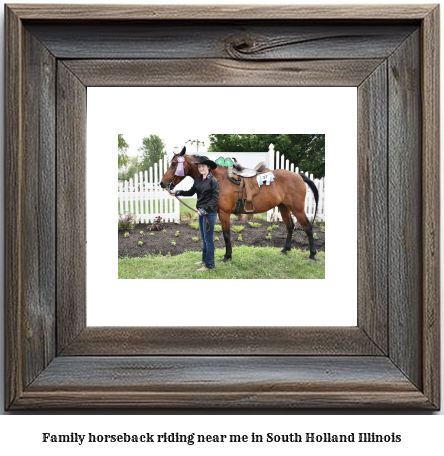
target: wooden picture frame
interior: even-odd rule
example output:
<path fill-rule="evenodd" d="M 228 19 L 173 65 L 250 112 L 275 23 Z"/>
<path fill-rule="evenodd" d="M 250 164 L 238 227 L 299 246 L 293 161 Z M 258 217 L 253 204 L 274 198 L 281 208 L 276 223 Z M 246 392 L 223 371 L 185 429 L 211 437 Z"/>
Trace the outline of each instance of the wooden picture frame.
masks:
<path fill-rule="evenodd" d="M 439 303 L 439 7 L 435 5 L 375 6 L 186 6 L 6 5 L 6 54 L 6 227 L 6 410 L 53 408 L 382 408 L 438 410 L 440 406 Z M 85 192 L 86 86 L 206 85 L 358 86 L 358 327 L 300 328 L 293 326 L 282 328 L 233 327 L 207 328 L 104 328 L 86 327 Z M 334 298 L 331 305 L 340 305 L 340 297 Z"/>

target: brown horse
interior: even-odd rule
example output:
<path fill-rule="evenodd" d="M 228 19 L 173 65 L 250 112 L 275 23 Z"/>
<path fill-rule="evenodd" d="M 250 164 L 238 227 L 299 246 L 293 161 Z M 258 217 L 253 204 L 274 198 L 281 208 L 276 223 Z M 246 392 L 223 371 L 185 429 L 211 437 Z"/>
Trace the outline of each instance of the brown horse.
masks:
<path fill-rule="evenodd" d="M 313 192 L 315 197 L 317 212 L 318 198 L 318 192 L 314 183 L 304 175 L 285 170 L 273 170 L 274 180 L 270 185 L 263 185 L 259 193 L 254 200 L 254 213 L 263 213 L 277 206 L 287 227 L 287 236 L 285 245 L 281 253 L 286 254 L 291 248 L 291 242 L 294 225 L 291 215 L 293 213 L 308 236 L 310 251 L 309 259 L 315 261 L 316 251 L 314 245 L 312 226 L 304 211 L 306 191 L 305 182 L 309 185 Z M 230 235 L 230 215 L 235 212 L 238 186 L 229 180 L 227 174 L 227 168 L 219 166 L 214 170 L 210 171 L 219 182 L 220 188 L 219 199 L 217 205 L 217 209 L 224 236 L 226 251 L 222 263 L 232 259 L 232 249 Z M 162 178 L 160 184 L 162 188 L 171 190 L 183 180 L 186 176 L 190 176 L 194 179 L 198 178 L 200 174 L 195 164 L 196 155 L 187 155 L 185 146 L 180 154 L 174 155 L 170 167 Z M 184 156 L 184 176 L 176 176 L 177 157 Z"/>

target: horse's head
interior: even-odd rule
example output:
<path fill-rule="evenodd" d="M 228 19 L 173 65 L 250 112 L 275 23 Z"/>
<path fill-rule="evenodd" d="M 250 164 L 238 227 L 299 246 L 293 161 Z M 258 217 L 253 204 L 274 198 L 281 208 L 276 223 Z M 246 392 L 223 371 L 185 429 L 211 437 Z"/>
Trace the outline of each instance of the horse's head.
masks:
<path fill-rule="evenodd" d="M 170 166 L 162 178 L 159 185 L 163 188 L 168 188 L 168 190 L 172 190 L 177 185 L 187 176 L 189 175 L 193 176 L 196 172 L 196 169 L 194 169 L 191 161 L 191 157 L 186 155 L 186 148 L 185 146 L 179 154 L 175 154 L 171 162 Z"/>

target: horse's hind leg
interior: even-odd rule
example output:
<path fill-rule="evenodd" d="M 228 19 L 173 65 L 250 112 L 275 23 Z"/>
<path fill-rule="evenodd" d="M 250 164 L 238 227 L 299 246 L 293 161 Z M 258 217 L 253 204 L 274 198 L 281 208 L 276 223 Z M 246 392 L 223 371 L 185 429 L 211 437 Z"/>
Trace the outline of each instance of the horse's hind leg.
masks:
<path fill-rule="evenodd" d="M 225 241 L 226 252 L 222 260 L 222 264 L 232 259 L 232 248 L 230 234 L 230 214 L 220 211 L 219 216 L 223 232 L 224 241 Z"/>
<path fill-rule="evenodd" d="M 293 211 L 294 215 L 296 216 L 297 220 L 301 225 L 303 229 L 306 233 L 308 237 L 309 243 L 310 254 L 309 259 L 313 261 L 316 261 L 315 255 L 316 251 L 314 244 L 313 234 L 313 230 L 312 226 L 307 217 L 303 209 L 298 211 Z"/>
<path fill-rule="evenodd" d="M 294 223 L 291 216 L 291 211 L 283 204 L 279 204 L 278 207 L 282 217 L 287 229 L 287 235 L 286 242 L 284 247 L 281 251 L 282 255 L 287 253 L 287 251 L 291 250 L 291 244 L 292 236 L 294 228 Z"/>

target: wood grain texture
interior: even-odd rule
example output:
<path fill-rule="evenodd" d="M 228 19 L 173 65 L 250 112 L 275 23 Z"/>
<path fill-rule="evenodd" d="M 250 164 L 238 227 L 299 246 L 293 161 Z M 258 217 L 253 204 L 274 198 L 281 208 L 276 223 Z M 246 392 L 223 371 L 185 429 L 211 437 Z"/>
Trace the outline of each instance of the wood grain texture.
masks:
<path fill-rule="evenodd" d="M 5 408 L 9 407 L 22 394 L 23 388 L 23 334 L 22 330 L 23 318 L 23 250 L 23 202 L 23 177 L 23 114 L 22 110 L 23 90 L 21 64 L 23 28 L 19 20 L 10 10 L 6 9 L 5 14 L 5 125 L 6 132 L 5 139 L 5 171 L 4 175 L 5 201 L 5 230 L 5 337 Z"/>
<path fill-rule="evenodd" d="M 157 22 L 117 23 L 86 22 L 78 23 L 29 24 L 28 28 L 57 58 L 98 59 L 193 59 L 211 58 L 216 59 L 249 60 L 318 59 L 331 59 L 387 58 L 418 26 L 413 24 L 385 25 L 381 23 L 376 27 L 370 24 L 325 24 L 300 22 L 246 21 L 213 22 L 209 21 L 161 21 Z"/>
<path fill-rule="evenodd" d="M 421 313 L 423 286 L 422 277 L 422 245 L 423 241 L 422 216 L 421 94 L 420 79 L 420 31 L 414 33 L 388 60 L 389 132 L 389 171 L 388 175 L 389 189 L 388 213 L 389 221 L 389 241 L 388 246 L 389 260 L 389 356 L 411 381 L 421 388 L 422 381 L 422 370 Z"/>
<path fill-rule="evenodd" d="M 25 73 L 24 100 L 25 105 L 24 120 L 24 161 L 22 185 L 26 185 L 23 202 L 23 247 L 26 258 L 24 262 L 24 273 L 27 279 L 23 291 L 24 304 L 25 357 L 26 373 L 24 379 L 25 385 L 31 383 L 53 358 L 56 350 L 55 317 L 55 265 L 56 261 L 55 240 L 56 231 L 55 222 L 55 192 L 56 106 L 55 58 L 34 37 L 25 31 L 24 56 Z"/>
<path fill-rule="evenodd" d="M 388 173 L 387 147 L 388 135 L 387 126 L 388 119 L 387 106 L 387 65 L 385 60 L 359 87 L 358 94 L 358 251 L 358 325 L 380 348 L 384 354 L 388 353 L 387 327 L 388 309 L 387 293 L 388 289 L 388 199 Z"/>
<path fill-rule="evenodd" d="M 437 246 L 439 200 L 433 186 L 438 177 L 437 25 L 437 7 L 271 7 L 183 8 L 78 6 L 16 5 L 6 8 L 7 115 L 6 120 L 6 194 L 14 196 L 6 205 L 9 216 L 6 222 L 7 283 L 6 294 L 6 407 L 11 409 L 44 408 L 114 407 L 333 408 L 439 408 L 439 261 L 432 248 Z M 365 192 L 359 208 L 372 227 L 359 227 L 363 255 L 358 264 L 369 277 L 362 276 L 366 296 L 360 291 L 359 328 L 269 328 L 265 338 L 261 328 L 159 328 L 85 328 L 85 187 L 86 83 L 127 85 L 172 79 L 177 86 L 187 85 L 193 75 L 180 55 L 198 55 L 202 81 L 223 81 L 226 85 L 247 83 L 316 85 L 333 80 L 346 84 L 362 84 L 359 90 L 360 109 L 368 109 L 368 116 L 360 116 L 360 190 Z M 183 40 L 183 48 L 154 63 L 124 59 L 105 62 L 112 53 L 112 37 L 99 35 L 94 43 L 109 40 L 103 51 L 91 41 L 91 55 L 98 55 L 89 64 L 76 58 L 76 45 L 72 37 L 53 42 L 34 35 L 31 28 L 47 19 L 48 37 L 52 26 L 88 23 L 82 30 L 92 30 L 98 21 L 105 25 L 109 19 L 128 20 L 135 26 L 142 18 L 163 25 L 185 19 L 202 22 L 222 19 L 225 27 Z M 57 145 L 52 183 L 57 200 L 53 214 L 56 224 L 56 274 L 28 268 L 25 246 L 31 243 L 31 258 L 38 269 L 50 264 L 51 240 L 24 239 L 31 220 L 40 235 L 47 232 L 42 212 L 29 206 L 50 200 L 51 193 L 41 187 L 41 175 L 51 171 L 51 152 L 42 151 L 50 117 L 42 99 L 51 98 L 51 78 L 56 70 Z M 365 50 L 351 34 L 315 35 L 325 23 L 308 23 L 321 18 L 332 20 L 327 24 L 337 31 L 348 21 L 371 19 L 375 31 L 365 35 L 378 46 Z M 386 200 L 388 205 L 388 314 L 384 314 L 385 304 L 382 278 L 384 269 L 385 224 L 376 227 L 373 217 L 384 213 L 384 177 L 376 173 L 378 157 L 388 171 Z M 51 277 L 56 285 L 57 306 L 54 312 L 36 280 L 46 284 Z M 39 361 L 52 358 L 47 332 L 57 317 L 57 353 L 45 369 Z M 329 45 L 331 54 L 347 49 L 360 59 L 319 59 Z M 173 41 L 154 28 L 143 37 L 156 37 L 157 45 L 166 50 Z M 421 32 L 409 33 L 397 47 L 392 39 L 402 27 L 419 27 L 421 19 Z M 54 71 L 49 43 L 67 54 Z M 274 33 L 250 29 L 256 19 L 274 23 Z M 388 123 L 387 164 L 384 160 L 384 112 Z M 87 52 L 87 37 L 79 41 L 80 52 Z M 185 76 L 167 75 L 174 65 Z M 374 55 L 392 49 L 387 61 Z M 121 49 L 121 39 L 115 39 L 116 50 Z M 389 230 L 393 226 L 401 234 L 397 237 Z M 313 35 L 308 34 L 306 26 L 314 26 Z M 391 39 L 386 30 L 395 25 Z M 222 52 L 221 58 L 212 58 L 215 52 Z M 154 67 L 148 79 L 145 69 Z M 382 104 L 386 92 L 388 109 Z M 128 34 L 130 44 L 137 34 Z M 307 50 L 303 61 L 296 58 Z M 298 21 L 297 34 L 291 27 Z M 430 231 L 427 241 L 420 237 Z M 389 84 L 384 86 L 384 70 Z M 41 325 L 31 320 L 36 315 Z M 37 361 L 30 356 L 35 349 Z"/>
<path fill-rule="evenodd" d="M 271 6 L 249 5 L 207 5 L 203 6 L 157 5 L 101 5 L 40 5 L 10 4 L 9 8 L 22 19 L 31 20 L 62 20 L 66 21 L 85 20 L 190 20 L 196 19 L 209 20 L 273 19 L 284 20 L 292 19 L 317 20 L 422 20 L 431 10 L 435 5 L 373 5 L 285 5 Z"/>
<path fill-rule="evenodd" d="M 438 209 L 440 205 L 440 144 L 439 129 L 435 127 L 440 124 L 440 89 L 439 54 L 440 50 L 439 31 L 439 5 L 423 21 L 421 41 L 424 58 L 422 69 L 422 79 L 423 83 L 421 92 L 423 113 L 422 122 L 423 135 L 422 140 L 422 158 L 423 162 L 422 175 L 423 221 L 422 228 L 424 236 L 423 243 L 423 280 L 425 285 L 423 289 L 423 320 L 422 324 L 424 353 L 422 361 L 424 366 L 423 387 L 425 392 L 433 403 L 440 405 L 440 382 L 439 378 L 440 366 L 440 334 L 439 330 L 440 314 L 440 214 Z"/>
<path fill-rule="evenodd" d="M 59 61 L 57 71 L 57 214 L 57 327 L 58 331 L 57 346 L 59 352 L 75 338 L 86 325 L 86 187 L 85 183 L 86 169 L 86 87 Z"/>
<path fill-rule="evenodd" d="M 72 70 L 82 82 L 89 87 L 116 86 L 254 86 L 357 86 L 383 61 L 379 59 L 335 60 L 307 61 L 266 61 L 256 62 L 236 61 L 225 59 L 182 59 L 176 60 L 64 60 L 65 65 Z"/>
<path fill-rule="evenodd" d="M 149 355 L 290 355 L 381 355 L 382 353 L 372 340 L 358 327 L 307 328 L 283 327 L 203 327 L 199 328 L 187 327 L 139 327 L 88 327 L 60 354 L 64 356 L 103 356 L 118 355 L 122 356 Z"/>
<path fill-rule="evenodd" d="M 431 407 L 426 398 L 384 357 L 225 357 L 174 357 L 58 357 L 27 391 L 16 407 L 37 407 L 43 403 L 52 407 L 97 407 L 118 406 L 142 408 L 148 405 L 158 408 L 225 407 L 233 408 L 260 407 L 334 407 L 338 408 L 375 407 L 395 408 L 400 407 Z"/>

